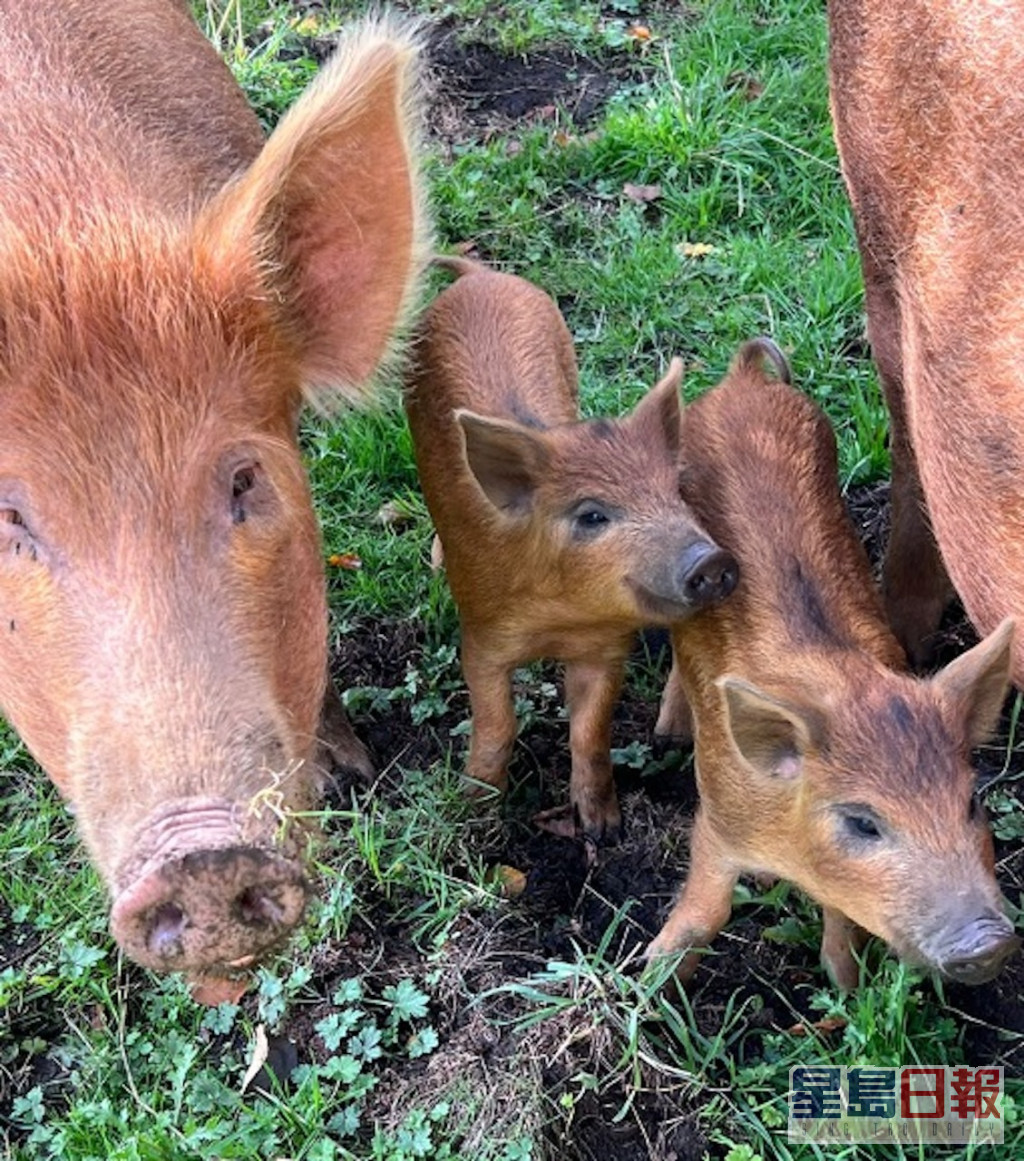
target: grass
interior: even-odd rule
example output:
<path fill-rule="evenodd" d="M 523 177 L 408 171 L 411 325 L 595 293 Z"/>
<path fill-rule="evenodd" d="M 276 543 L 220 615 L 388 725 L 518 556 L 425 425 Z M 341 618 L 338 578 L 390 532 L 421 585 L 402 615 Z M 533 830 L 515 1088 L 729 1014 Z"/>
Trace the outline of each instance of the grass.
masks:
<path fill-rule="evenodd" d="M 458 748 L 439 732 L 437 762 L 387 771 L 375 790 L 322 811 L 322 895 L 303 930 L 240 1007 L 196 1008 L 178 979 L 158 979 L 122 961 L 106 933 L 106 898 L 75 837 L 72 818 L 11 733 L 0 726 L 0 918 L 5 924 L 0 975 L 0 1145 L 12 1159 L 341 1158 L 519 1160 L 560 1155 L 557 1144 L 590 1120 L 642 1126 L 654 1157 L 668 1140 L 644 1109 L 674 1110 L 717 1159 L 822 1157 L 821 1149 L 788 1145 L 783 1135 L 790 1065 L 962 1061 L 962 1024 L 925 980 L 875 953 L 863 989 L 843 998 L 815 979 L 803 1012 L 769 979 L 710 1014 L 638 977 L 620 951 L 633 919 L 629 905 L 614 909 L 603 939 L 560 959 L 511 960 L 502 932 L 528 933 L 529 920 L 502 898 L 492 857 L 509 822 L 467 808 L 458 784 Z M 824 405 L 837 426 L 843 481 L 854 485 L 886 473 L 885 421 L 872 368 L 863 356 L 860 273 L 828 123 L 821 0 L 708 0 L 644 10 L 648 37 L 635 36 L 639 7 L 549 1 L 500 7 L 475 0 L 415 3 L 428 20 L 451 21 L 462 37 L 520 56 L 566 45 L 623 73 L 623 84 L 591 124 L 576 126 L 563 110 L 432 144 L 426 165 L 441 244 L 472 243 L 489 261 L 539 282 L 562 304 L 579 352 L 584 410 L 618 412 L 636 401 L 676 353 L 685 356 L 688 397 L 715 383 L 741 340 L 771 333 L 789 354 L 797 382 Z M 358 556 L 362 569 L 328 568 L 335 635 L 370 618 L 422 624 L 423 640 L 402 681 L 348 692 L 357 718 L 400 705 L 428 726 L 465 704 L 454 645 L 458 626 L 444 582 L 427 568 L 431 533 L 402 416 L 395 407 L 331 422 L 308 416 L 302 432 L 328 557 Z M 348 2 L 298 11 L 266 0 L 206 0 L 196 12 L 270 127 L 315 71 L 308 49 L 364 6 Z M 766 937 L 814 946 L 818 913 L 782 887 L 737 896 L 737 910 L 767 925 Z M 685 863 L 684 820 L 672 827 L 637 794 L 626 801 L 629 822 L 678 872 Z M 558 716 L 556 691 L 535 674 L 524 678 L 521 709 L 535 720 Z M 1005 838 L 1024 833 L 1011 777 L 993 789 L 990 805 Z M 288 1051 L 280 1031 L 305 1045 L 300 1066 L 242 1084 L 251 1065 Z M 621 751 L 623 762 L 650 766 L 645 738 Z M 751 1032 L 766 1002 L 777 1009 L 771 1031 Z M 661 188 L 650 202 L 629 197 L 627 182 Z M 878 1159 L 924 1156 L 892 1145 L 870 1151 Z M 633 685 L 655 697 L 657 676 L 645 668 Z M 504 1045 L 483 1068 L 475 1043 Z M 1024 1150 L 1024 1128 L 1014 1119 L 1007 1140 Z M 866 1152 L 849 1146 L 827 1156 L 850 1159 Z"/>

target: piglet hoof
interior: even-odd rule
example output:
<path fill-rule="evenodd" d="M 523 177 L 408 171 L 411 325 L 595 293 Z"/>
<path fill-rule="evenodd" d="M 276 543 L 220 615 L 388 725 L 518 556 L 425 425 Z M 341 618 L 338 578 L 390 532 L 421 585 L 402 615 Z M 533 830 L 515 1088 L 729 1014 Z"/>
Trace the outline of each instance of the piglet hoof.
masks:
<path fill-rule="evenodd" d="M 620 840 L 622 831 L 621 816 L 617 801 L 602 810 L 588 810 L 585 814 L 578 804 L 570 803 L 540 812 L 534 816 L 533 820 L 538 829 L 560 837 L 582 840 L 588 845 L 588 858 L 590 848 L 617 844 Z"/>
<path fill-rule="evenodd" d="M 639 958 L 640 984 L 647 987 L 656 987 L 669 998 L 675 998 L 682 995 L 699 961 L 699 957 L 691 952 L 679 958 L 677 951 L 663 950 L 656 950 L 657 941 L 653 941 Z"/>
<path fill-rule="evenodd" d="M 845 954 L 827 956 L 823 951 L 821 959 L 822 964 L 836 989 L 844 993 L 856 991 L 859 985 L 859 967 L 856 960 L 848 949 Z"/>
<path fill-rule="evenodd" d="M 462 777 L 462 783 L 466 796 L 475 802 L 484 805 L 495 804 L 503 798 L 508 789 L 508 778 L 507 773 L 503 772 L 494 780 L 489 779 L 466 772 Z"/>
<path fill-rule="evenodd" d="M 567 803 L 562 806 L 549 809 L 539 812 L 533 816 L 533 822 L 539 830 L 560 837 L 574 840 L 581 837 L 581 831 L 577 814 L 574 807 Z"/>

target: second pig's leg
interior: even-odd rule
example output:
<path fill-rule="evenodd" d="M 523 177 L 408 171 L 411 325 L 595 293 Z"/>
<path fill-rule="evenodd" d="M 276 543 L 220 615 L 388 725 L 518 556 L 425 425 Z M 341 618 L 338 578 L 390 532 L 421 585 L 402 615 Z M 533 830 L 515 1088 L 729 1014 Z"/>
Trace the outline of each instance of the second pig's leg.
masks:
<path fill-rule="evenodd" d="M 739 876 L 739 869 L 728 857 L 701 809 L 697 813 L 691 838 L 690 868 L 681 894 L 660 932 L 647 948 L 646 957 L 648 961 L 689 949 L 706 947 L 726 923 L 731 915 L 733 890 Z M 701 958 L 699 954 L 692 952 L 682 958 L 676 973 L 679 982 L 684 983 L 691 977 Z"/>

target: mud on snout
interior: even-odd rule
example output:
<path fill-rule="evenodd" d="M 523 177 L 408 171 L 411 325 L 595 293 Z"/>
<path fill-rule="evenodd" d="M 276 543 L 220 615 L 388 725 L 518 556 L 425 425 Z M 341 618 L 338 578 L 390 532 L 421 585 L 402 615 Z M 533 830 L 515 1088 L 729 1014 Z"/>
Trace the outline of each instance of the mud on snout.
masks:
<path fill-rule="evenodd" d="M 227 801 L 188 800 L 164 807 L 140 828 L 136 851 L 118 880 L 111 913 L 111 933 L 130 959 L 157 972 L 219 973 L 250 966 L 287 937 L 303 916 L 310 889 L 295 844 L 277 845 L 273 832 L 258 835 L 242 823 L 243 807 Z"/>

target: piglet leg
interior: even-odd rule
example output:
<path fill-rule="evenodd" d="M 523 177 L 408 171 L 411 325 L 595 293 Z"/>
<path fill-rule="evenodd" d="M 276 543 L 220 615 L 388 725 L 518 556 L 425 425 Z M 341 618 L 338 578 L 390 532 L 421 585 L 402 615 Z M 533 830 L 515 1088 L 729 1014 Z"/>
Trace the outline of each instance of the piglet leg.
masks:
<path fill-rule="evenodd" d="M 567 662 L 565 681 L 570 727 L 571 764 L 570 805 L 543 812 L 534 817 L 536 824 L 549 832 L 569 837 L 582 836 L 596 843 L 616 842 L 621 832 L 621 813 L 615 788 L 610 754 L 612 714 L 623 684 L 624 666 L 621 660 L 610 662 Z"/>
<path fill-rule="evenodd" d="M 698 810 L 691 838 L 691 856 L 689 873 L 681 894 L 659 934 L 648 947 L 644 957 L 649 961 L 688 949 L 707 947 L 731 916 L 733 890 L 739 876 L 739 870 L 728 857 L 703 812 Z M 676 975 L 679 984 L 685 984 L 693 974 L 701 957 L 692 951 L 681 959 Z"/>
<path fill-rule="evenodd" d="M 821 946 L 821 960 L 836 986 L 843 991 L 855 990 L 859 983 L 859 969 L 855 956 L 865 945 L 869 934 L 838 910 L 830 907 L 823 907 L 823 934 Z"/>
<path fill-rule="evenodd" d="M 493 651 L 482 647 L 464 630 L 462 649 L 462 666 L 470 697 L 472 724 L 470 747 L 466 775 L 470 782 L 469 793 L 483 796 L 490 788 L 502 795 L 508 788 L 508 766 L 516 736 L 516 722 L 511 690 L 512 665 L 494 656 Z"/>
<path fill-rule="evenodd" d="M 685 692 L 674 651 L 672 665 L 663 691 L 657 720 L 654 731 L 655 739 L 678 744 L 689 744 L 693 737 L 693 724 L 692 713 Z"/>

